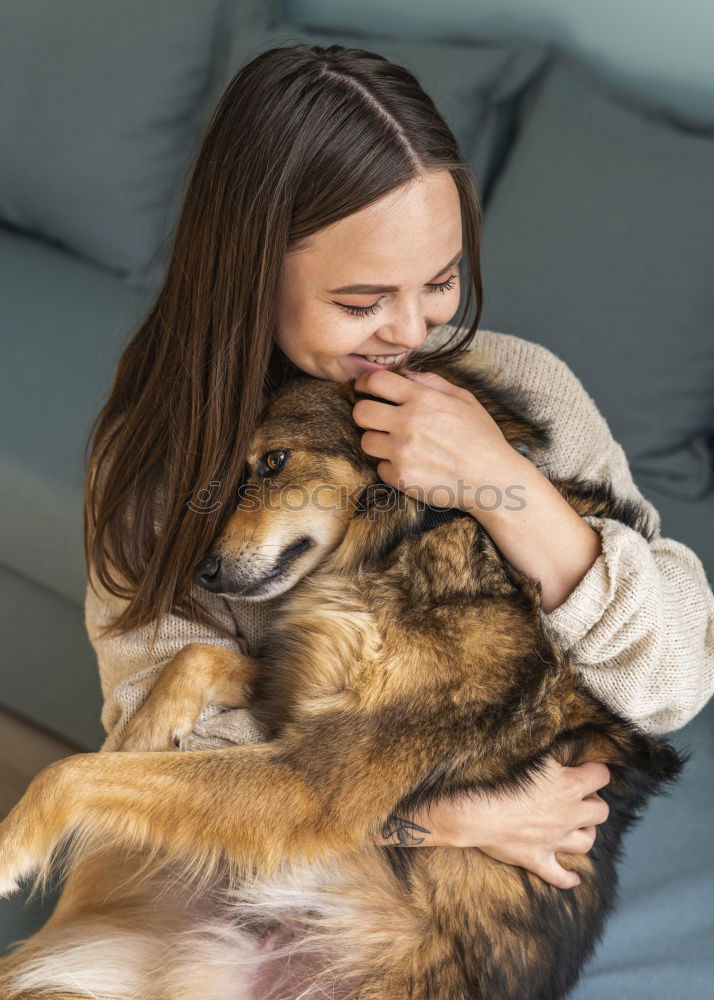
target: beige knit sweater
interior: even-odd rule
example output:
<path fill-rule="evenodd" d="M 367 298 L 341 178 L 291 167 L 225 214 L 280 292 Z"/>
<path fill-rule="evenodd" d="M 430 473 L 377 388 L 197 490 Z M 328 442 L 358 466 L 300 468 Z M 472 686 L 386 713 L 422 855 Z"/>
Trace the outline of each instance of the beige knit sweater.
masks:
<path fill-rule="evenodd" d="M 527 395 L 533 417 L 550 421 L 553 442 L 538 467 L 560 477 L 579 476 L 610 481 L 618 495 L 636 498 L 648 511 L 657 532 L 651 543 L 628 526 L 608 518 L 584 518 L 602 537 L 602 552 L 566 601 L 542 618 L 561 647 L 570 651 L 579 672 L 596 697 L 649 733 L 665 733 L 682 727 L 701 710 L 714 691 L 714 597 L 701 562 L 693 551 L 678 541 L 661 537 L 659 512 L 637 491 L 622 447 L 613 438 L 605 420 L 577 377 L 564 362 L 545 347 L 513 335 L 479 330 L 471 345 L 511 383 Z M 101 719 L 107 734 L 102 750 L 115 750 L 128 720 L 141 707 L 164 664 L 188 642 L 212 642 L 252 654 L 274 607 L 283 599 L 282 595 L 259 604 L 201 591 L 200 599 L 237 635 L 234 642 L 216 635 L 211 629 L 170 615 L 164 621 L 155 649 L 149 650 L 149 627 L 115 638 L 99 639 L 97 628 L 116 617 L 119 601 L 98 586 L 99 597 L 88 584 L 85 608 L 86 629 L 97 656 L 104 701 Z M 209 705 L 202 711 L 192 733 L 181 742 L 181 749 L 204 749 L 259 740 L 264 736 L 248 711 Z M 438 345 L 455 330 L 448 324 L 433 330 L 421 350 Z"/>

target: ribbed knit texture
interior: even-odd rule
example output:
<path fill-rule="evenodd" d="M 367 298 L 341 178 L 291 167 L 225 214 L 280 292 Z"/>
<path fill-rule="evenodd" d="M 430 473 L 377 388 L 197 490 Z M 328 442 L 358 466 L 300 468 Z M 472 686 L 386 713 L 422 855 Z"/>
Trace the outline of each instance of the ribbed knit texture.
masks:
<path fill-rule="evenodd" d="M 649 514 L 656 538 L 651 542 L 624 524 L 608 518 L 584 518 L 602 537 L 602 552 L 565 602 L 542 618 L 554 640 L 570 653 L 584 680 L 599 699 L 649 733 L 660 734 L 679 729 L 698 713 L 714 692 L 714 597 L 701 561 L 690 548 L 672 539 L 660 537 L 660 516 L 652 504 L 643 498 L 635 485 L 622 447 L 614 440 L 604 418 L 571 369 L 547 348 L 514 335 L 479 330 L 470 347 L 510 385 L 517 387 L 527 398 L 530 416 L 550 424 L 552 443 L 537 464 L 543 471 L 559 477 L 576 476 L 610 482 L 618 496 L 635 498 Z M 200 600 L 237 635 L 233 642 L 217 635 L 212 629 L 170 615 L 164 620 L 156 647 L 149 649 L 150 626 L 116 638 L 98 639 L 96 629 L 115 617 L 122 603 L 97 585 L 101 599 L 87 586 L 85 613 L 87 632 L 97 655 L 104 700 L 101 721 L 108 735 L 101 749 L 116 750 L 127 723 L 144 702 L 164 664 L 189 641 L 213 643 L 253 654 L 273 609 L 284 599 L 283 595 L 261 603 L 200 592 Z M 264 735 L 248 711 L 208 705 L 201 714 L 192 733 L 181 742 L 181 749 L 197 750 L 257 741 Z M 451 324 L 433 330 L 421 350 L 439 345 L 455 330 Z"/>

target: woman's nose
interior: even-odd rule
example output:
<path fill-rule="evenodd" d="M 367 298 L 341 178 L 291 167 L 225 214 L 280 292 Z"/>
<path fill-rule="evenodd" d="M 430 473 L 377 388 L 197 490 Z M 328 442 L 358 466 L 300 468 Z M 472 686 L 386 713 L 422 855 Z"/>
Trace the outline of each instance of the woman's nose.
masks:
<path fill-rule="evenodd" d="M 389 341 L 397 347 L 400 347 L 406 350 L 416 350 L 423 343 L 427 336 L 429 329 L 423 319 L 417 320 L 410 320 L 408 319 L 398 325 Z"/>

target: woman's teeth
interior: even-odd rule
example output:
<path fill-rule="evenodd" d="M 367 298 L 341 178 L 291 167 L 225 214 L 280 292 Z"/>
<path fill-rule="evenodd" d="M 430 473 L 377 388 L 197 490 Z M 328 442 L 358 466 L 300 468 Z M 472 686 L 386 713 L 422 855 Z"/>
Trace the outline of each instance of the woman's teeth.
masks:
<path fill-rule="evenodd" d="M 368 355 L 362 355 L 371 362 L 383 364 L 399 364 L 406 356 L 408 352 L 404 352 L 399 355 L 382 356 Z"/>

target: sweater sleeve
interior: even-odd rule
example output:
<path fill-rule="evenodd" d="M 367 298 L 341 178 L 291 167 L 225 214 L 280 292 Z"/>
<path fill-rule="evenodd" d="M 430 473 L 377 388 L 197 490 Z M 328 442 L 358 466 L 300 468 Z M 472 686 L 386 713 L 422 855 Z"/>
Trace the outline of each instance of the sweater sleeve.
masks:
<path fill-rule="evenodd" d="M 605 517 L 584 517 L 601 536 L 603 551 L 563 603 L 549 613 L 541 612 L 542 621 L 561 647 L 570 652 L 583 679 L 601 701 L 648 733 L 661 734 L 681 728 L 701 710 L 714 692 L 714 597 L 702 562 L 692 549 L 675 540 L 661 536 L 659 512 L 636 488 L 623 447 L 614 440 L 604 417 L 568 365 L 546 348 L 510 335 L 484 333 L 492 353 L 501 354 L 501 368 L 529 393 L 535 416 L 549 421 L 553 441 L 540 470 L 561 477 L 575 476 L 609 482 L 618 496 L 632 498 L 646 512 L 650 527 L 651 540 L 619 521 Z"/>
<path fill-rule="evenodd" d="M 107 735 L 100 749 L 110 751 L 119 749 L 123 734 L 129 721 L 139 710 L 147 698 L 162 669 L 177 652 L 190 642 L 204 642 L 246 652 L 245 640 L 239 634 L 233 641 L 205 625 L 169 615 L 163 619 L 155 646 L 150 644 L 153 632 L 151 624 L 118 636 L 100 637 L 97 631 L 117 617 L 123 602 L 111 594 L 93 577 L 87 585 L 85 604 L 85 623 L 89 639 L 96 653 L 103 696 L 101 721 Z M 264 740 L 264 733 L 250 713 L 242 709 L 228 709 L 215 705 L 207 705 L 200 714 L 192 732 L 180 742 L 180 750 L 201 750 Z M 228 602 L 218 595 L 206 594 L 202 590 L 200 600 L 225 627 L 237 632 Z"/>
<path fill-rule="evenodd" d="M 590 688 L 606 705 L 635 722 L 644 731 L 655 734 L 680 729 L 704 707 L 714 691 L 714 598 L 702 564 L 694 552 L 682 543 L 660 536 L 649 542 L 634 529 L 608 518 L 588 517 L 584 519 L 601 535 L 603 551 L 565 602 L 542 618 L 555 633 L 561 645 L 572 653 L 579 672 Z"/>

